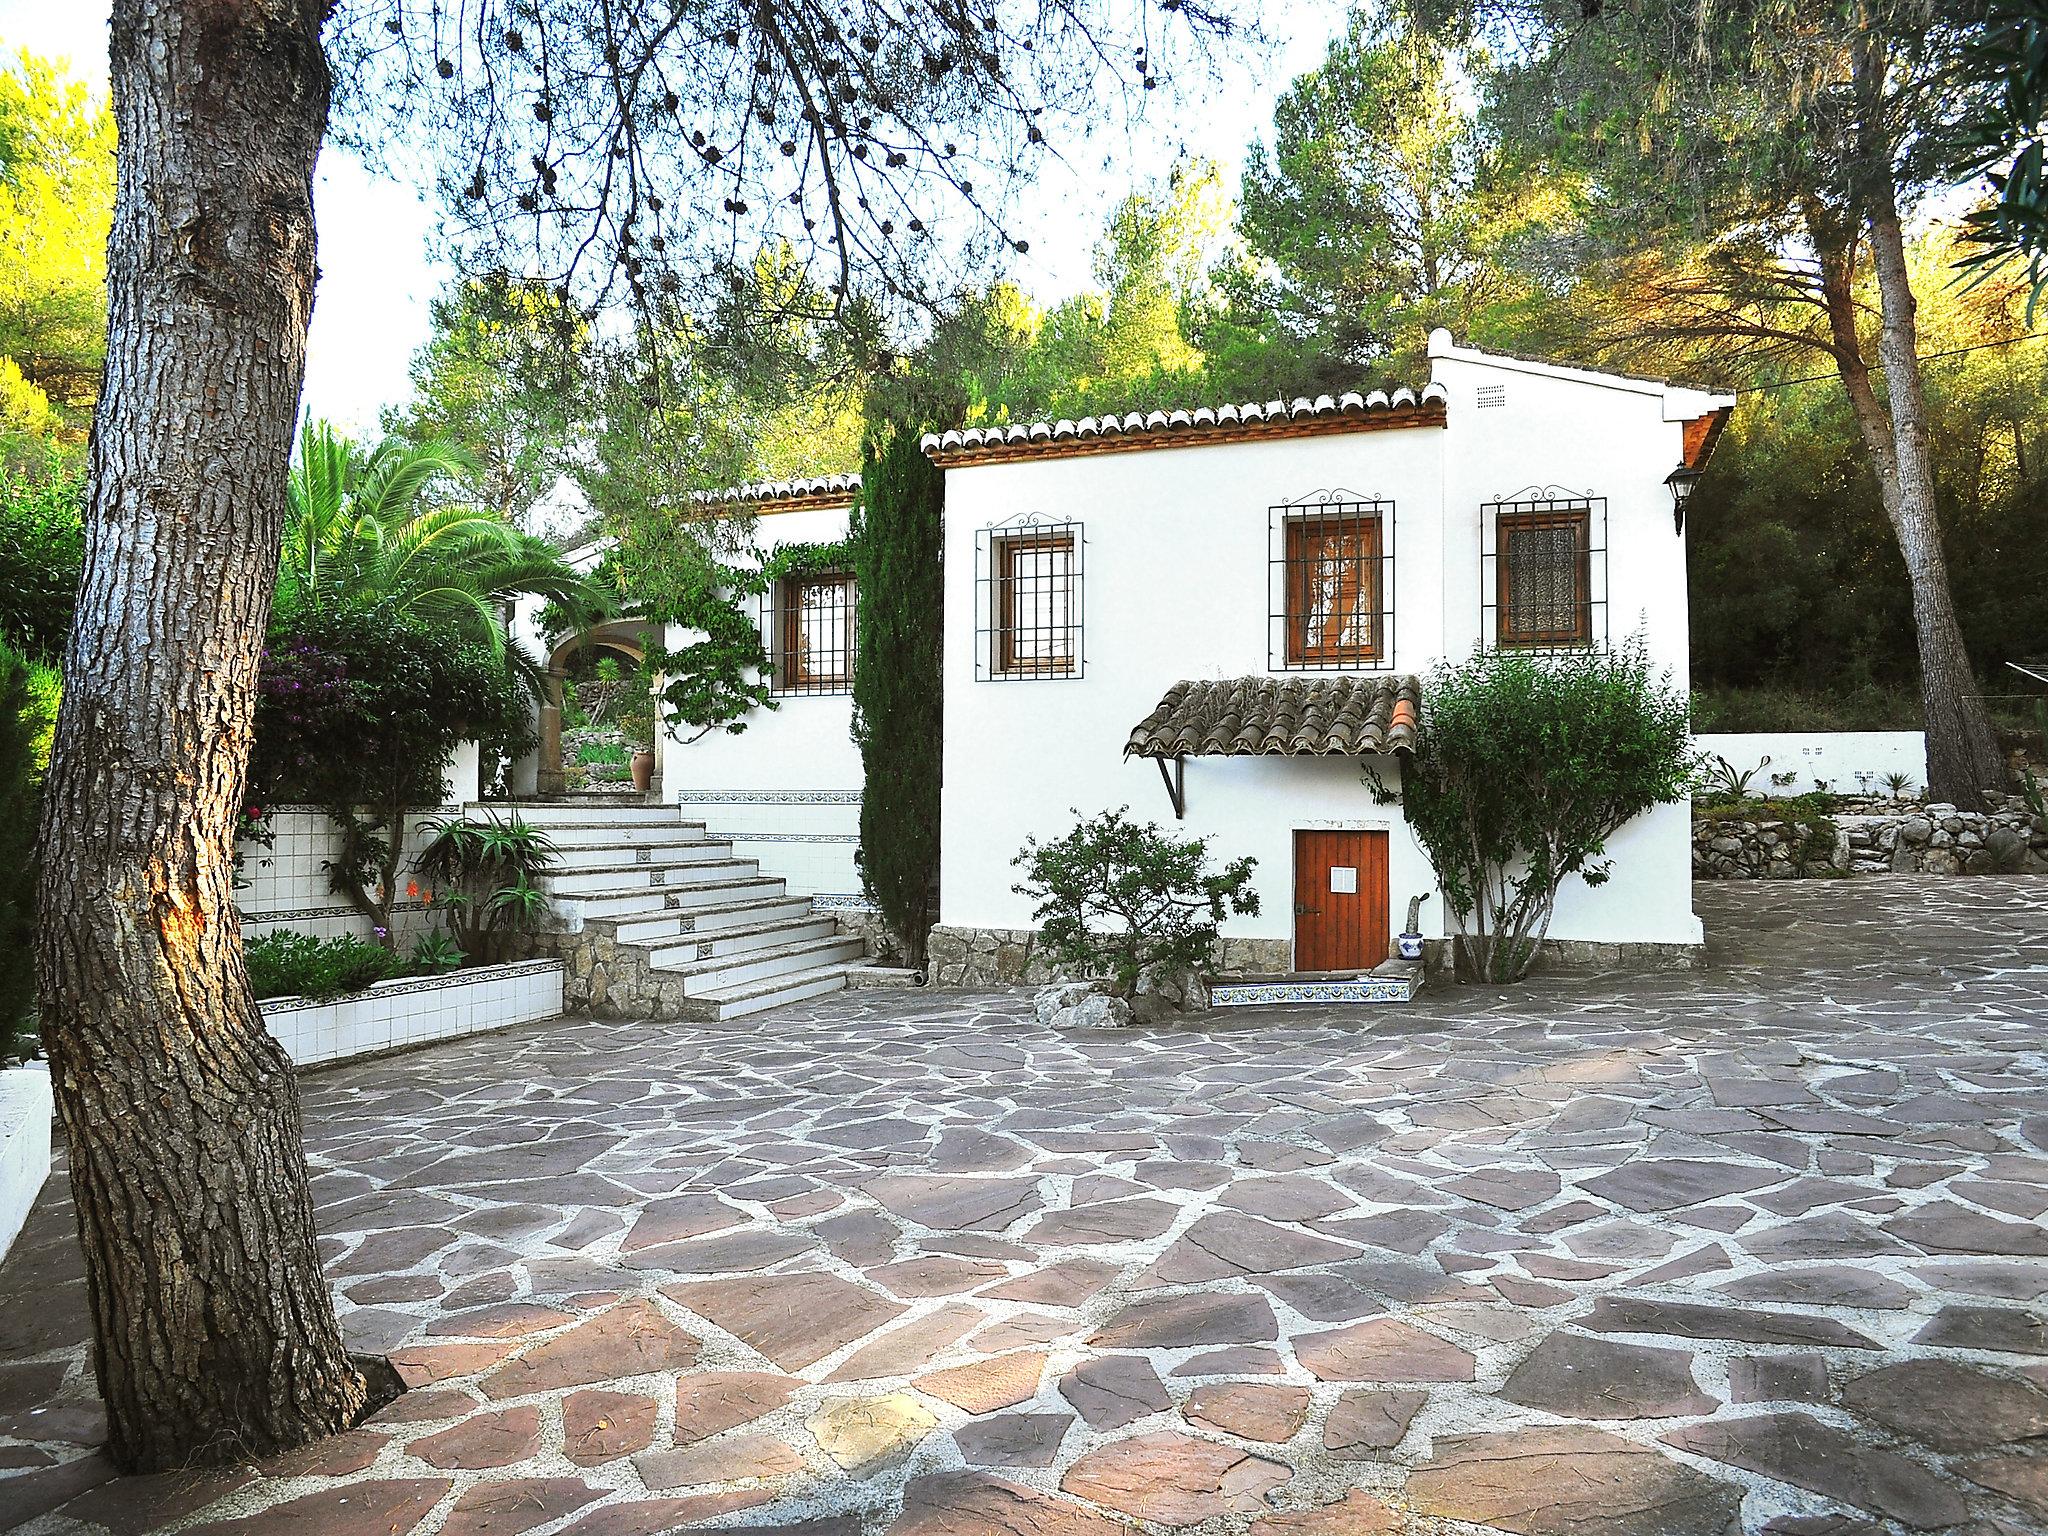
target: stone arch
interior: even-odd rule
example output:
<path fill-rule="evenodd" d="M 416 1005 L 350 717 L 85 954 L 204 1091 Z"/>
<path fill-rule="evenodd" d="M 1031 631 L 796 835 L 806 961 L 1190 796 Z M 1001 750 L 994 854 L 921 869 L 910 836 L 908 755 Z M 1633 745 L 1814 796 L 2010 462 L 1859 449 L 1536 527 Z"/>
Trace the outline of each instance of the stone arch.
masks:
<path fill-rule="evenodd" d="M 547 659 L 544 691 L 539 711 L 536 789 L 542 795 L 561 794 L 567 787 L 562 758 L 562 715 L 569 669 L 578 657 L 594 651 L 613 653 L 637 666 L 644 664 L 650 640 L 659 641 L 659 631 L 646 620 L 623 618 L 604 621 L 567 637 L 554 647 Z M 657 774 L 662 757 L 659 731 L 655 742 Z"/>

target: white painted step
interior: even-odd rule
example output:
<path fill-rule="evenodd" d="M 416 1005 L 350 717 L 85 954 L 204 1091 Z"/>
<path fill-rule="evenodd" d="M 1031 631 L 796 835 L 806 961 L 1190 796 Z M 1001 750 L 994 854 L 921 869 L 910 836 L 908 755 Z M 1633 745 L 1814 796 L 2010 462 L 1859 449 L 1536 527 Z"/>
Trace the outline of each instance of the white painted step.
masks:
<path fill-rule="evenodd" d="M 645 847 L 686 845 L 707 840 L 706 830 L 701 823 L 668 820 L 630 822 L 575 822 L 541 828 L 558 849 Z"/>
<path fill-rule="evenodd" d="M 725 858 L 698 859 L 664 863 L 654 861 L 599 864 L 551 870 L 537 877 L 536 883 L 547 892 L 567 896 L 590 892 L 641 889 L 681 890 L 692 886 L 725 883 L 758 875 L 758 860 Z"/>
<path fill-rule="evenodd" d="M 784 895 L 784 882 L 777 877 L 751 876 L 722 880 L 656 887 L 646 885 L 601 887 L 594 890 L 553 894 L 552 902 L 563 916 L 579 915 L 586 919 L 615 919 L 621 916 L 639 917 L 659 911 L 692 911 L 707 907 L 725 906 L 749 899 L 774 899 Z"/>
<path fill-rule="evenodd" d="M 695 841 L 653 845 L 606 845 L 558 847 L 556 861 L 551 867 L 552 871 L 573 872 L 640 867 L 671 867 L 732 859 L 732 843 L 722 840 L 700 839 Z"/>
<path fill-rule="evenodd" d="M 849 964 L 863 955 L 866 949 L 861 939 L 834 936 L 800 941 L 679 964 L 656 964 L 653 969 L 682 976 L 684 996 L 701 996 L 750 982 L 834 964 Z"/>
<path fill-rule="evenodd" d="M 670 910 L 657 899 L 647 916 L 617 917 L 617 938 L 624 943 L 647 945 L 676 940 L 688 934 L 701 935 L 735 928 L 808 920 L 813 914 L 808 896 L 783 896 L 777 898 L 695 906 L 688 911 Z"/>
<path fill-rule="evenodd" d="M 508 820 L 515 816 L 523 822 L 550 830 L 558 826 L 620 824 L 672 825 L 676 824 L 703 825 L 683 822 L 680 806 L 670 803 L 657 805 L 608 803 L 566 804 L 551 802 L 472 802 L 464 808 L 467 818 L 474 821 Z"/>
<path fill-rule="evenodd" d="M 705 994 L 698 1001 L 710 1008 L 713 1019 L 722 1020 L 752 1015 L 791 1003 L 844 990 L 847 983 L 847 966 L 835 964 Z"/>
<path fill-rule="evenodd" d="M 836 922 L 828 916 L 791 920 L 775 920 L 643 941 L 625 941 L 647 950 L 649 964 L 662 970 L 676 970 L 716 958 L 764 951 L 777 947 L 838 937 Z"/>

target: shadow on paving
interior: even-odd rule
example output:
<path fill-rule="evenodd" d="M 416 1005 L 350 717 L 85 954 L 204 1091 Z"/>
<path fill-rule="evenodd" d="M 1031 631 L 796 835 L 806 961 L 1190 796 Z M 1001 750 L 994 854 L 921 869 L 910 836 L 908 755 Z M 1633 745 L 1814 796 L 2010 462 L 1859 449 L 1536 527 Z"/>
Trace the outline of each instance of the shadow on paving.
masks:
<path fill-rule="evenodd" d="M 323 1248 L 352 1347 L 389 1355 L 411 1389 L 357 1431 L 268 1463 L 206 1474 L 113 1479 L 87 1357 L 83 1289 L 61 1175 L 0 1273 L 0 1529 L 127 1536 L 160 1529 L 248 1536 L 647 1536 L 674 1530 L 766 1529 L 815 1536 L 1107 1536 L 1133 1527 L 1319 1536 L 1497 1530 L 1533 1536 L 1834 1536 L 1936 1530 L 2015 1536 L 2048 1525 L 2048 880 L 1899 878 L 1699 888 L 1713 947 L 1705 973 L 1537 980 L 1522 989 L 1435 989 L 1409 1007 L 1275 1012 L 1193 1027 L 1062 1036 L 1036 1024 L 1026 994 L 844 993 L 727 1027 L 557 1022 L 310 1075 L 302 1085 Z"/>

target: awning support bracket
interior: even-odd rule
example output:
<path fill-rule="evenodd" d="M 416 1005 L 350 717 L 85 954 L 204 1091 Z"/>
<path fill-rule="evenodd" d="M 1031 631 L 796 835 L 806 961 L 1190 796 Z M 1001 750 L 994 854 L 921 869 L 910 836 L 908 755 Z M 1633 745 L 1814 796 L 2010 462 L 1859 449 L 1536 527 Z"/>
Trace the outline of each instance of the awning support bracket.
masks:
<path fill-rule="evenodd" d="M 1154 758 L 1178 820 L 1185 820 L 1185 755 L 1178 755 L 1173 758 L 1173 769 L 1170 774 L 1165 757 Z"/>

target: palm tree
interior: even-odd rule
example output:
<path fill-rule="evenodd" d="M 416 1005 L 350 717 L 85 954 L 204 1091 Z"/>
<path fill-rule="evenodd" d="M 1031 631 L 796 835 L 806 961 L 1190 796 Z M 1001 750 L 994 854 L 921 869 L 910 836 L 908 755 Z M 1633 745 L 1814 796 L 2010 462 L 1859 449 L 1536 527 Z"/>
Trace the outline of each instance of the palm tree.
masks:
<path fill-rule="evenodd" d="M 458 480 L 472 469 L 468 456 L 447 441 L 412 443 L 390 436 L 366 453 L 327 423 L 307 419 L 289 482 L 292 515 L 283 540 L 278 597 L 280 608 L 303 609 L 376 602 L 507 655 L 503 613 L 512 600 L 532 594 L 593 619 L 613 607 L 601 589 L 562 562 L 548 542 L 514 528 L 493 512 L 459 502 L 428 499 L 438 482 Z M 531 671 L 533 660 L 513 648 L 507 658 L 521 671 Z"/>

